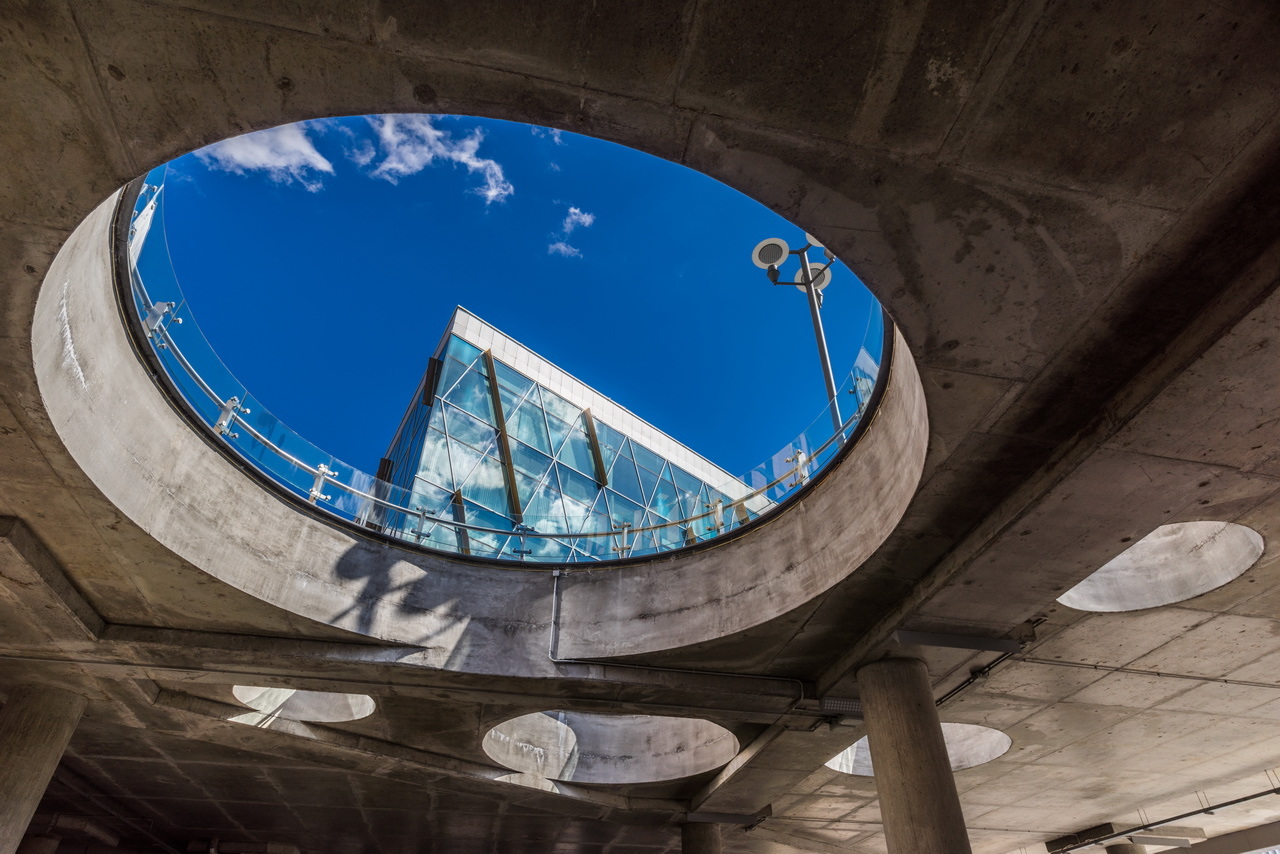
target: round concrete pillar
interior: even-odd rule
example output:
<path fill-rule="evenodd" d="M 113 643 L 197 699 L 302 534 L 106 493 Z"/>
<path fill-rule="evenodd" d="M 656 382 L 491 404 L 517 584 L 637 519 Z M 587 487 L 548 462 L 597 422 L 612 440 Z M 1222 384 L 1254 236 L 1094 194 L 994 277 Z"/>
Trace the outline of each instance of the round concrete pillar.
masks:
<path fill-rule="evenodd" d="M 970 854 L 971 849 L 948 755 L 925 666 L 919 659 L 885 659 L 860 668 L 857 679 L 889 854 Z"/>
<path fill-rule="evenodd" d="M 721 854 L 721 837 L 719 825 L 708 823 L 687 823 L 682 826 L 682 854 Z"/>
<path fill-rule="evenodd" d="M 77 694 L 48 686 L 26 685 L 14 689 L 0 713 L 0 756 L 5 758 L 0 764 L 0 854 L 15 854 L 40 801 L 74 731 L 85 705 L 85 699 Z"/>
<path fill-rule="evenodd" d="M 1107 845 L 1105 847 L 1106 854 L 1146 854 L 1146 848 L 1142 845 L 1120 842 Z"/>

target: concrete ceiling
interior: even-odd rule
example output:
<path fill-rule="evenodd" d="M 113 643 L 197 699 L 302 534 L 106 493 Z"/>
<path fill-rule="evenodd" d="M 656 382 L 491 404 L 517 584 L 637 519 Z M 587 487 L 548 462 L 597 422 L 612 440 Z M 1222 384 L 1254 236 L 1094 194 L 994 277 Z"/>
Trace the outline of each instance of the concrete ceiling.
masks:
<path fill-rule="evenodd" d="M 98 816 L 137 850 L 207 838 L 294 843 L 307 851 L 547 851 L 652 854 L 679 847 L 678 824 L 688 810 L 773 814 L 751 833 L 727 826 L 725 845 L 739 852 L 883 850 L 873 780 L 831 772 L 823 763 L 864 734 L 853 718 L 833 726 L 815 702 L 795 705 L 794 679 L 817 695 L 856 696 L 855 666 L 890 649 L 896 628 L 1024 639 L 1024 648 L 987 670 L 999 653 L 922 646 L 946 720 L 998 728 L 1014 740 L 1003 758 L 956 774 L 976 851 L 1002 854 L 1108 822 L 1124 827 L 1275 787 L 1265 772 L 1280 765 L 1280 417 L 1280 294 L 1279 12 L 1268 2 L 749 3 L 708 0 L 452 3 L 195 0 L 47 0 L 0 9 L 0 401 L 0 515 L 7 517 L 0 559 L 0 690 L 32 678 L 87 690 L 92 702 L 41 812 Z M 416 662 L 412 651 L 295 615 L 224 584 L 164 548 L 109 503 L 59 440 L 36 383 L 31 344 L 36 296 L 56 251 L 100 201 L 143 170 L 201 145 L 256 128 L 325 115 L 407 111 L 458 112 L 537 122 L 629 144 L 698 169 L 760 200 L 833 246 L 892 311 L 918 364 L 929 407 L 929 451 L 920 490 L 890 539 L 844 581 L 780 617 L 714 641 L 646 656 L 639 663 L 775 679 L 568 666 L 557 678 L 462 674 Z M 703 716 L 731 730 L 745 747 L 726 769 L 656 786 L 563 786 L 555 793 L 505 783 L 479 746 L 484 730 L 529 708 Z M 1267 543 L 1259 563 L 1226 586 L 1186 602 L 1134 613 L 1086 614 L 1055 604 L 1056 597 L 1163 523 L 1204 520 L 1247 524 Z M 242 725 L 230 688 L 239 683 L 369 693 L 377 713 L 354 723 Z M 1280 798 L 1262 799 L 1182 821 L 1217 835 L 1280 819 Z"/>

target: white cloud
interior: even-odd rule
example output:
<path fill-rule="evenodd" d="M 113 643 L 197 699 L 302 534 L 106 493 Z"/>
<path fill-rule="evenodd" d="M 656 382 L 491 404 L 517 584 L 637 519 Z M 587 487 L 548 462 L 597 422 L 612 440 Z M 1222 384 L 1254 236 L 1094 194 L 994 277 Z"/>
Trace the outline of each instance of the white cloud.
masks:
<path fill-rule="evenodd" d="M 552 235 L 556 240 L 548 245 L 548 253 L 560 255 L 566 257 L 582 257 L 582 252 L 567 242 L 569 237 L 575 229 L 589 227 L 595 222 L 595 215 L 584 211 L 574 206 L 570 206 L 558 233 Z"/>
<path fill-rule="evenodd" d="M 362 168 L 368 166 L 375 158 L 377 154 L 376 148 L 370 140 L 361 140 L 359 144 L 345 149 L 346 156 L 358 166 Z"/>
<path fill-rule="evenodd" d="M 207 167 L 237 174 L 244 174 L 251 171 L 265 171 L 274 182 L 288 184 L 296 181 L 314 193 L 324 186 L 318 173 L 333 174 L 333 165 L 318 152 L 303 128 L 298 125 L 286 125 L 229 139 L 197 151 L 196 155 Z"/>
<path fill-rule="evenodd" d="M 542 138 L 549 137 L 557 145 L 564 145 L 565 143 L 562 137 L 562 131 L 554 128 L 546 128 L 538 126 L 531 126 L 530 129 L 532 134 L 537 137 Z"/>
<path fill-rule="evenodd" d="M 464 166 L 470 172 L 481 174 L 485 184 L 474 191 L 489 203 L 502 200 L 514 193 L 514 187 L 505 177 L 502 166 L 495 161 L 477 155 L 484 135 L 478 128 L 464 138 L 456 139 L 448 132 L 435 127 L 429 115 L 388 115 L 369 118 L 377 134 L 381 148 L 382 160 L 370 174 L 393 183 L 423 170 L 438 159 Z"/>
<path fill-rule="evenodd" d="M 572 233 L 578 226 L 589 227 L 595 222 L 595 215 L 590 213 L 585 212 L 575 206 L 571 206 L 563 222 L 562 229 L 562 233 L 566 237 Z"/>
<path fill-rule="evenodd" d="M 548 245 L 548 254 L 555 254 L 567 257 L 583 257 L 580 250 L 563 241 L 557 241 Z"/>

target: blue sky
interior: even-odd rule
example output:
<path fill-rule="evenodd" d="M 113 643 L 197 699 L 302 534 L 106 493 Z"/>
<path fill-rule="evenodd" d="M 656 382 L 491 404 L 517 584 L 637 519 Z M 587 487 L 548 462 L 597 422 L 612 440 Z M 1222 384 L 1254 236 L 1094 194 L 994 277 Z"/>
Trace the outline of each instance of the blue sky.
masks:
<path fill-rule="evenodd" d="M 802 231 L 733 189 L 676 164 L 599 140 L 519 124 L 465 117 L 411 115 L 320 120 L 239 137 L 173 161 L 166 186 L 166 223 L 173 262 L 193 316 L 232 373 L 282 421 L 324 450 L 368 472 L 376 469 L 454 306 L 460 304 L 733 473 L 746 471 L 804 429 L 822 410 L 824 391 L 805 296 L 794 287 L 774 287 L 750 261 L 751 248 L 768 236 L 803 245 Z M 823 317 L 837 375 L 853 366 L 874 300 L 849 271 L 838 264 L 836 277 L 825 293 Z"/>

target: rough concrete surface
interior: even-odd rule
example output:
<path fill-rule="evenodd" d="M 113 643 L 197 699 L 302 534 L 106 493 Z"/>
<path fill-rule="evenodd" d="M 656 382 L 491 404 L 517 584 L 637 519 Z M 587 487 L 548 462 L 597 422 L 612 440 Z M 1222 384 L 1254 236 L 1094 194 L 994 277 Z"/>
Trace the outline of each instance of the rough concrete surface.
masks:
<path fill-rule="evenodd" d="M 402 2 L 398 0 L 18 0 L 0 10 L 0 698 L 33 681 L 86 696 L 87 707 L 39 811 L 94 819 L 121 837 L 120 851 L 184 850 L 190 841 L 295 845 L 305 852 L 565 852 L 649 854 L 678 850 L 687 813 L 719 816 L 726 852 L 885 852 L 875 779 L 839 774 L 823 764 L 866 734 L 852 709 L 858 667 L 887 655 L 923 658 L 942 721 L 995 727 L 1013 740 L 1004 756 L 954 774 L 970 842 L 979 854 L 1015 852 L 1107 823 L 1124 828 L 1274 789 L 1280 760 L 1279 349 L 1280 281 L 1280 15 L 1264 0 L 1097 3 L 1088 0 L 783 4 L 774 0 Z M 726 576 L 701 552 L 699 630 L 626 643 L 647 595 L 631 582 L 657 563 L 565 583 L 566 616 L 610 618 L 565 638 L 565 648 L 610 662 L 549 662 L 550 579 L 538 573 L 502 581 L 512 598 L 473 607 L 494 570 L 382 545 L 308 515 L 249 479 L 175 416 L 128 351 L 114 304 L 80 298 L 107 265 L 107 245 L 77 235 L 106 232 L 111 194 L 145 169 L 220 138 L 300 119 L 372 112 L 457 112 L 545 124 L 626 144 L 687 165 L 748 194 L 822 239 L 855 270 L 894 315 L 929 417 L 910 424 L 922 443 L 900 450 L 922 474 L 894 508 L 860 495 L 857 455 L 778 521 L 736 541 Z M 700 718 L 730 731 L 741 749 L 724 767 L 661 783 L 528 785 L 483 753 L 483 734 L 522 713 L 549 711 Z M 1126 613 L 1075 612 L 1056 598 L 1162 525 L 1183 522 L 1239 523 L 1262 535 L 1263 555 L 1234 581 L 1185 601 Z M 234 685 L 372 696 L 375 712 L 356 721 L 245 720 Z M 1206 831 L 1214 854 L 1269 837 L 1280 803 L 1269 795 L 1177 821 Z M 1019 654 L 893 644 L 895 629 L 1022 640 Z M 79 384 L 131 389 L 95 423 L 66 394 Z M 141 481 L 118 436 L 128 433 L 165 464 Z M 220 569 L 206 564 L 234 511 L 237 530 Z M 262 566 L 255 548 L 275 559 L 272 571 L 228 584 L 235 564 Z M 751 580 L 746 616 L 733 608 L 731 576 Z M 592 587 L 618 599 L 595 615 L 583 609 Z M 209 497 L 165 491 L 192 478 L 209 485 Z M 792 572 L 774 573 L 780 547 L 795 553 Z M 98 842 L 67 832 L 66 854 Z M 311 605 L 290 608 L 304 582 Z"/>

